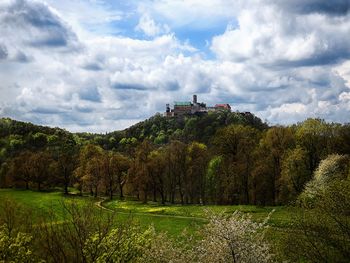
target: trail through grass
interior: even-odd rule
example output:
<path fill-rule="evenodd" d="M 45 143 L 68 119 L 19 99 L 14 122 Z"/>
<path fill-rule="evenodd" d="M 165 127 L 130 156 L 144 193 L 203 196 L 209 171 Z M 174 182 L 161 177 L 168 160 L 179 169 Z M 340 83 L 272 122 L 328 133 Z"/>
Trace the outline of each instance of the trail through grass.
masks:
<path fill-rule="evenodd" d="M 114 210 L 118 212 L 151 215 L 161 215 L 177 217 L 184 217 L 195 220 L 199 220 L 206 217 L 206 211 L 210 211 L 214 213 L 222 213 L 231 214 L 235 211 L 238 210 L 242 212 L 251 214 L 253 219 L 257 221 L 263 221 L 273 209 L 274 211 L 269 222 L 270 225 L 276 227 L 287 227 L 290 223 L 292 211 L 281 206 L 279 207 L 263 207 L 248 205 L 223 206 L 213 205 L 173 205 L 175 204 L 168 205 L 164 205 L 154 202 L 149 202 L 145 204 L 139 201 L 125 201 L 115 200 L 102 203 L 106 208 Z"/>
<path fill-rule="evenodd" d="M 167 232 L 170 236 L 177 237 L 186 229 L 189 234 L 195 234 L 200 227 L 206 223 L 206 209 L 218 214 L 222 212 L 230 214 L 237 210 L 251 214 L 253 219 L 259 221 L 263 221 L 274 208 L 275 210 L 268 224 L 277 229 L 272 232 L 280 231 L 277 228 L 287 227 L 291 220 L 292 211 L 282 207 L 233 206 L 222 206 L 208 205 L 204 206 L 198 205 L 161 205 L 154 202 L 150 202 L 146 204 L 133 200 L 123 201 L 117 200 L 101 202 L 101 199 L 95 199 L 88 197 L 81 197 L 72 195 L 66 196 L 61 192 L 42 192 L 8 189 L 0 189 L 0 201 L 6 198 L 12 198 L 20 204 L 31 209 L 33 213 L 34 220 L 43 214 L 53 212 L 59 222 L 63 217 L 64 210 L 63 203 L 76 202 L 81 205 L 87 201 L 91 201 L 96 204 L 99 203 L 105 208 L 104 213 L 110 213 L 108 209 L 116 212 L 118 221 L 123 222 L 130 220 L 138 223 L 145 228 L 153 224 L 157 231 L 162 231 Z M 97 204 L 94 208 L 98 209 Z"/>

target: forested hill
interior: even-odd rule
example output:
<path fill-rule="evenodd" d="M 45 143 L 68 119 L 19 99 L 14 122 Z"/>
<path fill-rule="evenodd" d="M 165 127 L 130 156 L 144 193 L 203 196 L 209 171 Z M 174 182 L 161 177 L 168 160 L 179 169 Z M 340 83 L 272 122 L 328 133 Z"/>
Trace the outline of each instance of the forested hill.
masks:
<path fill-rule="evenodd" d="M 73 134 L 63 129 L 59 128 L 53 128 L 45 126 L 36 125 L 28 122 L 24 122 L 13 120 L 9 118 L 0 118 L 0 158 L 4 158 L 4 156 L 13 154 L 17 152 L 25 149 L 32 150 L 44 148 L 49 145 L 56 145 L 69 138 L 74 141 Z"/>
<path fill-rule="evenodd" d="M 172 140 L 179 140 L 184 142 L 197 141 L 205 143 L 210 143 L 211 137 L 215 134 L 218 129 L 231 124 L 236 124 L 249 125 L 260 130 L 267 129 L 267 124 L 263 123 L 261 119 L 250 113 L 243 113 L 222 111 L 220 112 L 213 112 L 209 114 L 201 116 L 186 116 L 178 118 L 166 118 L 158 114 L 144 121 L 138 123 L 122 131 L 116 131 L 105 134 L 83 133 L 72 133 L 60 128 L 54 128 L 32 124 L 32 123 L 18 121 L 7 118 L 0 118 L 0 145 L 3 151 L 10 152 L 23 149 L 39 149 L 44 147 L 48 144 L 56 144 L 63 140 L 69 139 L 80 145 L 88 143 L 97 144 L 104 148 L 109 150 L 113 149 L 120 150 L 131 144 L 134 145 L 146 139 L 158 145 L 165 144 Z"/>
<path fill-rule="evenodd" d="M 147 139 L 156 144 L 163 144 L 175 139 L 185 142 L 197 141 L 205 143 L 209 143 L 211 139 L 218 129 L 222 128 L 229 125 L 234 124 L 248 125 L 259 130 L 262 130 L 268 128 L 267 124 L 253 114 L 248 112 L 240 113 L 240 112 L 218 111 L 220 112 L 209 112 L 208 114 L 197 116 L 194 115 L 190 116 L 175 117 L 167 118 L 159 114 L 156 115 L 144 121 L 138 123 L 124 130 L 122 133 L 118 132 L 114 132 L 107 135 L 109 137 L 114 137 L 119 139 L 119 136 L 125 136 L 125 138 L 135 138 L 139 140 Z"/>
<path fill-rule="evenodd" d="M 72 133 L 59 128 L 50 128 L 7 119 L 0 119 L 0 187 L 12 187 L 46 189 L 62 185 L 68 194 L 68 187 L 73 186 L 82 193 L 113 196 L 117 194 L 121 197 L 126 194 L 142 199 L 147 202 L 148 196 L 152 195 L 154 199 L 163 202 L 233 204 L 285 204 L 296 199 L 310 180 L 322 160 L 336 158 L 348 161 L 350 153 L 350 124 L 328 123 L 320 119 L 309 119 L 295 125 L 269 127 L 253 114 L 247 113 L 234 113 L 222 111 L 200 116 L 185 116 L 181 118 L 167 118 L 158 114 L 127 129 L 106 134 Z M 337 158 L 336 154 L 345 156 Z"/>

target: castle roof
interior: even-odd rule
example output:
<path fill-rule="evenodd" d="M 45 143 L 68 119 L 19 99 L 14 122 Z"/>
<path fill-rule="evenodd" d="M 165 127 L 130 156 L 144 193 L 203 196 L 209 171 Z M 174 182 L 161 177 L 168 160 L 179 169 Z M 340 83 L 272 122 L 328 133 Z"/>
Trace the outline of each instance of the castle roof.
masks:
<path fill-rule="evenodd" d="M 230 105 L 228 104 L 217 104 L 216 103 L 215 108 L 222 108 L 231 109 Z"/>
<path fill-rule="evenodd" d="M 181 102 L 177 101 L 173 103 L 175 104 L 173 105 L 178 106 L 191 106 L 191 102 Z"/>

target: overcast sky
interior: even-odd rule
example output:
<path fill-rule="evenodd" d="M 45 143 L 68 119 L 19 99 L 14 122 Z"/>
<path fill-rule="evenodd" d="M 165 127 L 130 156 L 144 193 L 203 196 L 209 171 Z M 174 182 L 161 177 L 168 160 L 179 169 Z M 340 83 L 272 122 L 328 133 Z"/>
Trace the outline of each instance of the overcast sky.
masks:
<path fill-rule="evenodd" d="M 234 111 L 250 111 L 272 124 L 288 124 L 303 120 L 308 117 L 317 117 L 336 122 L 350 122 L 350 0 L 138 0 L 0 0 L 0 116 L 44 125 L 57 126 L 73 131 L 102 132 L 122 129 L 164 110 L 165 104 L 180 100 L 190 100 L 193 94 L 198 94 L 198 100 L 211 105 L 217 103 L 229 103 Z"/>

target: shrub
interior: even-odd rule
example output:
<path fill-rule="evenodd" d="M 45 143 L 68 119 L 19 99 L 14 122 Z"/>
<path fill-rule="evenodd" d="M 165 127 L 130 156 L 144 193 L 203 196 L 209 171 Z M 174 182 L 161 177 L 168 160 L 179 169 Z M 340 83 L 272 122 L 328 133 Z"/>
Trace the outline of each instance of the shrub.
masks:
<path fill-rule="evenodd" d="M 322 197 L 325 193 L 329 185 L 336 180 L 341 180 L 347 178 L 349 174 L 349 157 L 345 155 L 332 154 L 327 157 L 327 158 L 321 161 L 311 181 L 307 183 L 304 190 L 299 198 L 299 203 L 304 206 L 313 206 L 317 199 Z"/>
<path fill-rule="evenodd" d="M 35 262 L 30 245 L 31 245 L 32 237 L 27 234 L 19 232 L 12 236 L 8 230 L 8 227 L 4 226 L 0 227 L 0 262 Z"/>
<path fill-rule="evenodd" d="M 270 250 L 270 246 L 265 240 L 264 235 L 267 228 L 266 224 L 269 217 L 262 223 L 257 223 L 252 220 L 250 215 L 246 215 L 238 211 L 236 211 L 228 218 L 222 214 L 218 215 L 211 215 L 209 219 L 209 223 L 205 226 L 202 232 L 203 238 L 200 242 L 197 248 L 197 257 L 199 262 L 251 262 L 249 263 L 257 262 L 261 263 L 266 262 L 273 262 L 274 258 Z"/>

